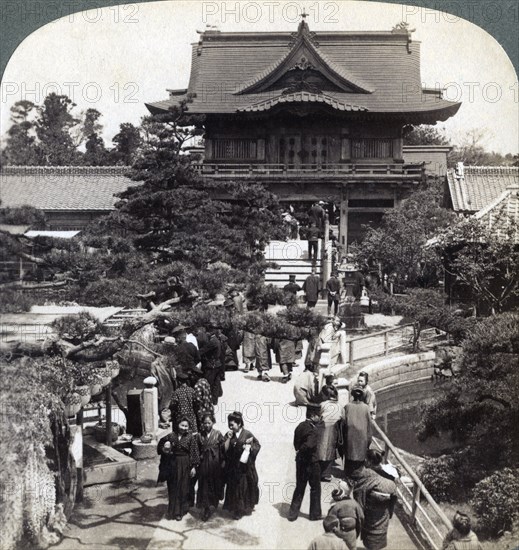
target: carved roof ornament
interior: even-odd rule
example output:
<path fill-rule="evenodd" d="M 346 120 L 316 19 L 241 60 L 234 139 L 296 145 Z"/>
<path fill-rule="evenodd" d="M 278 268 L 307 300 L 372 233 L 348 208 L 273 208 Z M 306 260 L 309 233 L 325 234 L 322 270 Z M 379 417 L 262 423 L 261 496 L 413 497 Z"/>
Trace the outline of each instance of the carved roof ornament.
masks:
<path fill-rule="evenodd" d="M 409 28 L 409 22 L 401 21 L 394 26 L 391 32 L 394 34 L 403 34 L 407 35 L 407 49 L 408 53 L 411 53 L 411 49 L 410 45 L 412 41 L 412 37 L 411 34 L 417 30 Z"/>
<path fill-rule="evenodd" d="M 310 69 L 315 69 L 314 65 L 303 55 L 302 55 L 299 61 L 292 67 L 288 70 L 293 70 L 298 69 L 304 71 Z"/>
<path fill-rule="evenodd" d="M 305 71 L 311 69 L 318 71 L 328 80 L 337 87 L 345 92 L 370 93 L 375 91 L 368 85 L 328 58 L 322 51 L 318 49 L 319 45 L 315 38 L 315 33 L 311 33 L 305 19 L 307 15 L 304 11 L 297 33 L 293 33 L 289 51 L 284 54 L 280 59 L 247 82 L 235 94 L 242 94 L 266 91 L 285 74 L 293 69 Z"/>
<path fill-rule="evenodd" d="M 309 40 L 315 47 L 319 47 L 319 44 L 316 39 L 316 33 L 310 31 L 309 27 L 305 20 L 308 15 L 303 9 L 303 13 L 301 15 L 302 19 L 299 24 L 297 32 L 292 33 L 290 39 L 289 44 L 288 42 L 289 47 L 293 47 L 297 42 L 303 39 Z"/>
<path fill-rule="evenodd" d="M 297 92 L 304 91 L 315 94 L 322 94 L 322 90 L 315 83 L 308 82 L 307 78 L 309 74 L 305 69 L 299 73 L 296 81 L 291 85 L 283 90 L 282 95 L 291 94 Z"/>

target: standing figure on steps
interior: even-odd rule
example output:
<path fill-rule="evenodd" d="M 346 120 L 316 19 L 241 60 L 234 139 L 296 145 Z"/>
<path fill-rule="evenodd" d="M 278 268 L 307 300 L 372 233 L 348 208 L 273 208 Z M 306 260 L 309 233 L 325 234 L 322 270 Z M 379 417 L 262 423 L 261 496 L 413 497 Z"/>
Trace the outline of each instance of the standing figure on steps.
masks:
<path fill-rule="evenodd" d="M 318 244 L 320 236 L 320 229 L 312 222 L 309 229 L 307 230 L 308 248 L 308 259 L 315 263 L 317 261 L 318 251 Z"/>
<path fill-rule="evenodd" d="M 320 279 L 317 275 L 315 265 L 312 269 L 311 274 L 306 279 L 303 285 L 303 289 L 306 296 L 307 308 L 314 308 L 316 305 L 319 297 L 319 293 L 321 285 L 320 283 Z"/>

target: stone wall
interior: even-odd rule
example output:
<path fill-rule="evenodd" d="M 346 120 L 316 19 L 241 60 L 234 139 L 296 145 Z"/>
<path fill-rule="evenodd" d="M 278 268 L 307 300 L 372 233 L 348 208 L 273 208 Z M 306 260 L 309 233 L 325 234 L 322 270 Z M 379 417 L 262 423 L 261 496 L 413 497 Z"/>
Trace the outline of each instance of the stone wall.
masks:
<path fill-rule="evenodd" d="M 369 383 L 375 392 L 380 390 L 402 385 L 430 378 L 434 371 L 434 364 L 436 356 L 434 350 L 415 354 L 388 358 L 372 363 L 360 370 L 368 373 L 369 377 Z"/>

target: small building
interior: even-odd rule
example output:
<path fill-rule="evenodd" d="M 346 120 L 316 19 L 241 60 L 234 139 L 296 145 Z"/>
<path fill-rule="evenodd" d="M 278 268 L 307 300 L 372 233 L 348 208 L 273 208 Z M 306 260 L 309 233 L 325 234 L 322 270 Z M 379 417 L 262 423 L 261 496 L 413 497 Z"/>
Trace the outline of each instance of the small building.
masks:
<path fill-rule="evenodd" d="M 0 172 L 0 198 L 2 207 L 16 207 L 27 205 L 40 210 L 45 214 L 50 230 L 75 231 L 83 229 L 92 221 L 112 211 L 117 200 L 114 195 L 127 189 L 133 182 L 124 175 L 130 168 L 123 166 L 95 167 L 72 166 L 58 167 L 6 166 Z"/>
<path fill-rule="evenodd" d="M 519 183 L 519 167 L 507 166 L 465 166 L 459 162 L 455 169 L 449 169 L 447 176 L 448 191 L 447 196 L 447 207 L 461 215 L 473 215 L 487 207 L 496 200 L 509 188 L 517 187 Z"/>
<path fill-rule="evenodd" d="M 497 239 L 507 239 L 511 236 L 514 240 L 512 244 L 519 248 L 519 167 L 509 167 L 505 166 L 493 167 L 465 166 L 459 162 L 456 168 L 448 172 L 449 206 L 462 217 L 472 217 L 482 222 L 484 227 Z M 449 272 L 448 265 L 456 255 L 459 249 L 465 245 L 461 242 L 452 245 L 448 250 L 445 260 L 446 264 L 445 287 L 449 302 L 457 302 L 475 304 L 477 311 L 484 314 L 490 312 L 489 306 L 485 302 L 484 297 L 476 295 L 474 289 L 457 281 L 456 277 Z M 504 305 L 507 309 L 516 308 L 519 304 L 518 296 L 511 295 Z M 493 283 L 497 295 L 505 283 L 503 279 L 495 273 Z M 484 248 L 485 242 L 480 243 Z"/>
<path fill-rule="evenodd" d="M 420 71 L 420 43 L 414 40 L 404 24 L 397 25 L 392 31 L 361 32 L 311 31 L 303 18 L 296 32 L 271 32 L 259 33 L 223 32 L 207 29 L 192 46 L 191 75 L 187 89 L 171 90 L 167 99 L 146 105 L 152 114 L 167 114 L 169 109 L 187 100 L 187 114 L 205 115 L 204 158 L 198 169 L 205 180 L 239 179 L 262 182 L 282 200 L 305 212 L 314 201 L 323 200 L 340 211 L 339 242 L 345 253 L 348 245 L 362 238 L 364 224 L 377 224 L 386 210 L 395 206 L 425 178 L 425 168 L 432 158 L 418 148 L 405 150 L 403 146 L 403 129 L 406 125 L 431 124 L 448 119 L 458 111 L 460 104 L 443 99 L 441 90 L 423 88 Z M 435 169 L 441 174 L 445 171 L 442 161 Z"/>

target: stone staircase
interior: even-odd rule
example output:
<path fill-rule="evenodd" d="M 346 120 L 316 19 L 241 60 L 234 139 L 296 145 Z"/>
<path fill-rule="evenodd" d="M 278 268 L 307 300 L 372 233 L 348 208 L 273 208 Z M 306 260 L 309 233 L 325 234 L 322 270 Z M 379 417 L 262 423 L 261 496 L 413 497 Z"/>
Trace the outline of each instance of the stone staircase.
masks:
<path fill-rule="evenodd" d="M 308 241 L 304 240 L 289 240 L 287 241 L 271 241 L 265 250 L 265 257 L 267 261 L 276 263 L 279 269 L 268 268 L 265 274 L 265 284 L 272 284 L 281 288 L 287 284 L 289 279 L 289 275 L 295 275 L 297 284 L 301 286 L 311 272 L 312 266 L 315 265 L 317 275 L 321 277 L 322 262 L 320 258 L 314 264 L 308 259 Z M 318 259 L 321 257 L 322 240 L 320 240 L 318 247 Z"/>

